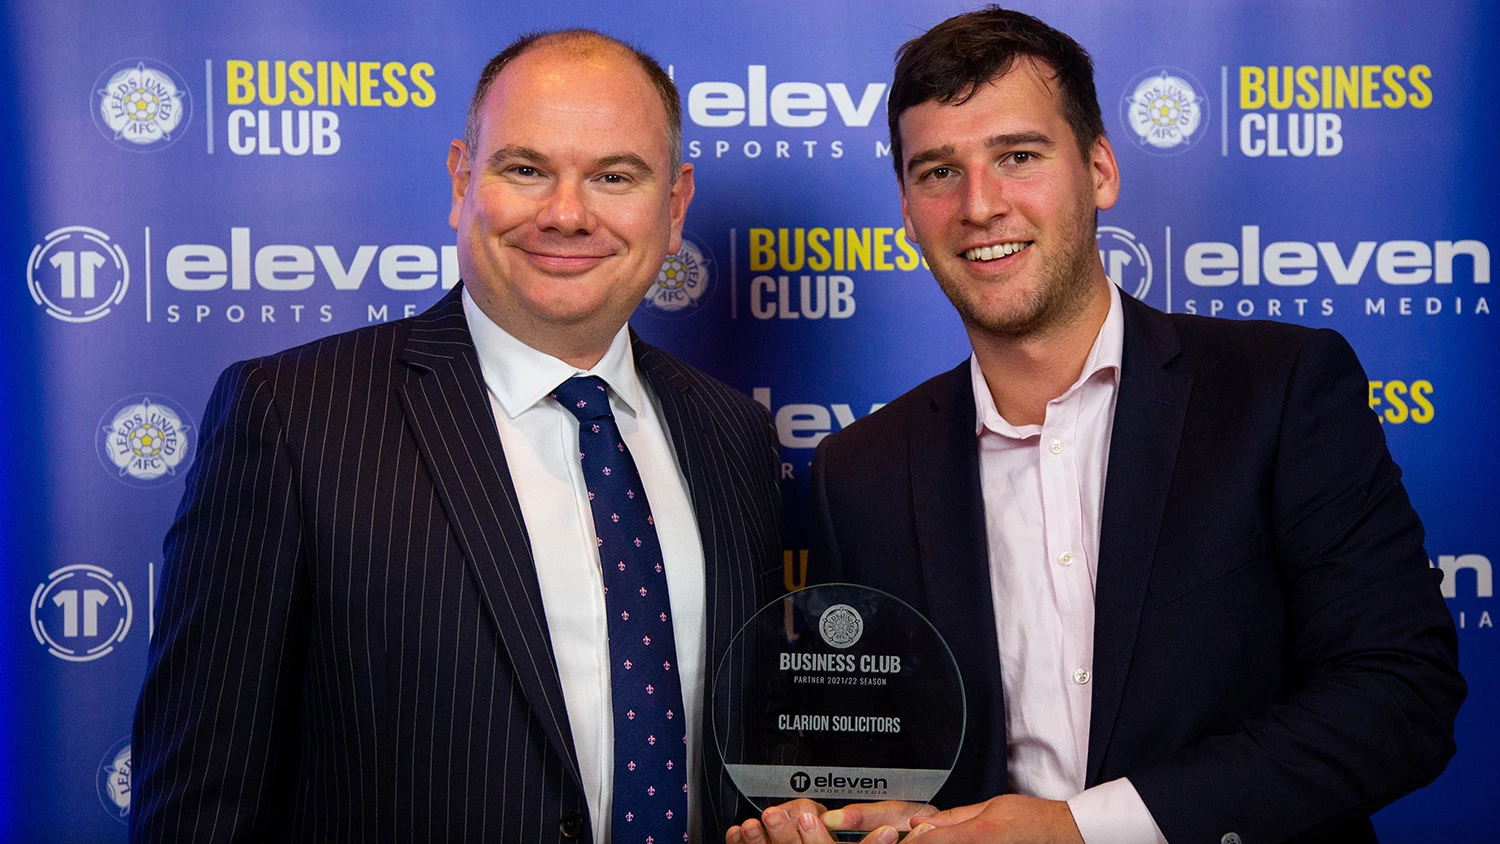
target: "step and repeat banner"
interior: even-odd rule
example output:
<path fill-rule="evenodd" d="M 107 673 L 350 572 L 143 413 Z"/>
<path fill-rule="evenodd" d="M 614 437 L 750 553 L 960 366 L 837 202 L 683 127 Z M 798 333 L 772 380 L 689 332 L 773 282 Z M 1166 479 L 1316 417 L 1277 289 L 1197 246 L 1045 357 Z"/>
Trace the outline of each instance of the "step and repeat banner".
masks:
<path fill-rule="evenodd" d="M 163 538 L 193 464 L 201 414 L 217 374 L 231 362 L 425 309 L 458 280 L 445 160 L 481 66 L 516 35 L 535 29 L 587 25 L 639 44 L 668 66 L 683 94 L 685 159 L 696 166 L 697 188 L 682 252 L 670 257 L 632 322 L 641 334 L 765 403 L 780 433 L 787 518 L 785 585 L 805 583 L 807 476 L 816 443 L 968 354 L 960 323 L 903 233 L 885 126 L 885 101 L 896 47 L 970 2 L 608 2 L 433 4 L 380 0 L 362 6 L 65 2 L 9 5 L 0 34 L 8 107 L 0 156 L 4 431 L 0 526 L 0 841 L 121 842 L 131 803 L 130 725 L 152 631 Z M 1369 397 L 1427 528 L 1427 549 L 1456 622 L 1470 695 L 1458 725 L 1459 752 L 1439 781 L 1378 814 L 1385 841 L 1489 841 L 1500 827 L 1500 737 L 1493 726 L 1500 659 L 1492 565 L 1500 560 L 1496 290 L 1491 255 L 1500 244 L 1496 10 L 1478 3 L 1219 4 L 1098 2 L 1019 4 L 1074 36 L 1094 54 L 1105 121 L 1124 175 L 1120 203 L 1098 220 L 1099 258 L 1122 289 L 1162 310 L 1333 327 L 1350 339 L 1370 375 Z"/>

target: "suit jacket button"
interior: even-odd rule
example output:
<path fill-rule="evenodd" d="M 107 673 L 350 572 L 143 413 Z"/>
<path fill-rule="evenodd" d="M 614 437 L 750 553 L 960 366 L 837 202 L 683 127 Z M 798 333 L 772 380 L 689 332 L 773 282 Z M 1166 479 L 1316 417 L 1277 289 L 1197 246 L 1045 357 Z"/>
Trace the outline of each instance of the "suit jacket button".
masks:
<path fill-rule="evenodd" d="M 570 811 L 563 814 L 560 819 L 559 826 L 562 836 L 568 839 L 581 838 L 584 830 L 584 818 L 580 813 Z"/>
<path fill-rule="evenodd" d="M 1236 833 L 1232 832 L 1228 832 L 1221 837 L 1220 844 L 1241 844 L 1241 837 Z"/>

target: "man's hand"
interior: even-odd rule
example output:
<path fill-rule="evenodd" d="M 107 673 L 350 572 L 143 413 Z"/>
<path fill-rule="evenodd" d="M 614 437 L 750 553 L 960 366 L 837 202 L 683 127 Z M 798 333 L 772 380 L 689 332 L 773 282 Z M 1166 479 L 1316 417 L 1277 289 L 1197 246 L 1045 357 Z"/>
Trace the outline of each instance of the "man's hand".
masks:
<path fill-rule="evenodd" d="M 852 805 L 839 810 L 828 811 L 820 804 L 810 800 L 800 799 L 766 809 L 760 820 L 750 819 L 726 832 L 726 844 L 834 844 L 829 830 L 870 831 L 860 844 L 895 844 L 899 831 L 910 830 L 909 820 L 916 816 L 923 817 L 937 813 L 933 807 L 900 801 L 887 801 Z"/>
<path fill-rule="evenodd" d="M 906 840 L 920 839 L 921 844 L 960 844 L 964 842 L 1001 842 L 1005 844 L 1084 844 L 1067 803 L 1011 794 L 998 796 L 983 803 L 960 807 L 912 820 L 918 823 Z"/>
<path fill-rule="evenodd" d="M 825 812 L 821 819 L 825 827 L 830 830 L 857 831 L 871 831 L 887 825 L 903 832 L 911 830 L 910 820 L 937 814 L 936 808 L 929 805 L 903 801 L 880 801 L 868 803 L 852 804 L 843 808 Z"/>

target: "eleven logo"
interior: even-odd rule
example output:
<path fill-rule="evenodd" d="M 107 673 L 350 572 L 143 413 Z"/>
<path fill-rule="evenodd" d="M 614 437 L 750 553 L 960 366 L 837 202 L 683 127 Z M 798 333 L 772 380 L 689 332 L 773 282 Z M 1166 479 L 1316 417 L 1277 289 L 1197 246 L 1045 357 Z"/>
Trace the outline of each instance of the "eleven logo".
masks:
<path fill-rule="evenodd" d="M 119 401 L 101 417 L 95 443 L 101 464 L 109 474 L 123 483 L 135 486 L 159 486 L 169 483 L 190 466 L 193 450 L 189 432 L 194 429 L 184 421 L 192 417 L 176 403 L 162 397 L 139 394 Z"/>
<path fill-rule="evenodd" d="M 1129 82 L 1121 99 L 1120 116 L 1128 135 L 1136 140 L 1138 148 L 1154 154 L 1171 155 L 1181 153 L 1208 134 L 1210 105 L 1206 90 L 1198 80 L 1185 70 L 1168 66 L 1160 66 L 1144 71 Z"/>
<path fill-rule="evenodd" d="M 192 103 L 190 92 L 184 78 L 165 63 L 149 58 L 134 58 L 118 62 L 105 70 L 95 83 L 94 121 L 101 134 L 117 146 L 135 152 L 150 152 L 164 149 L 182 136 L 191 119 Z"/>
<path fill-rule="evenodd" d="M 1101 261 L 1110 280 L 1124 292 L 1142 301 L 1152 286 L 1153 268 L 1149 251 L 1130 231 L 1114 226 L 1097 226 L 1096 231 L 1096 240 Z"/>
<path fill-rule="evenodd" d="M 98 566 L 79 564 L 56 569 L 35 591 L 30 608 L 31 623 L 35 638 L 53 655 L 68 662 L 85 662 L 99 659 L 113 651 L 115 646 L 127 637 L 133 618 L 133 605 L 127 587 L 109 571 Z"/>
<path fill-rule="evenodd" d="M 33 299 L 51 316 L 64 322 L 83 323 L 101 319 L 123 300 L 129 288 L 130 266 L 123 249 L 102 231 L 84 226 L 66 226 L 48 233 L 44 242 L 34 247 L 27 265 L 27 283 Z"/>

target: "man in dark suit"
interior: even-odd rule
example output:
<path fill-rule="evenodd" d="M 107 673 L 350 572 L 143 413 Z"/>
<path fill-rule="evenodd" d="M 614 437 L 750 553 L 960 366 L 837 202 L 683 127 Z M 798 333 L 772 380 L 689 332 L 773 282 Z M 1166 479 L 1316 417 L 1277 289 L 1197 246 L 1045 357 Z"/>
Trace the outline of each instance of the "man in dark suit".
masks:
<path fill-rule="evenodd" d="M 200 455 L 167 542 L 160 620 L 135 724 L 136 796 L 132 841 L 716 841 L 739 810 L 707 734 L 703 687 L 714 656 L 765 599 L 780 570 L 778 462 L 774 432 L 761 406 L 634 337 L 625 323 L 679 239 L 693 188 L 692 166 L 681 162 L 680 100 L 670 79 L 650 57 L 590 31 L 523 37 L 487 65 L 474 95 L 465 137 L 451 147 L 452 213 L 464 283 L 423 315 L 334 337 L 227 369 L 206 409 Z"/>
<path fill-rule="evenodd" d="M 934 802 L 947 812 L 884 803 L 827 813 L 826 826 L 856 829 L 909 822 L 923 841 L 1223 842 L 1374 840 L 1369 813 L 1437 776 L 1453 753 L 1452 727 L 1466 688 L 1456 669 L 1456 635 L 1422 546 L 1423 534 L 1367 402 L 1367 380 L 1349 346 L 1333 331 L 1163 314 L 1119 293 L 1095 254 L 1095 216 L 1117 199 L 1120 175 L 1102 124 L 1088 56 L 1072 39 L 1027 15 L 991 8 L 950 19 L 902 48 L 888 105 L 906 228 L 964 321 L 972 358 L 820 444 L 811 473 L 817 577 L 858 582 L 893 592 L 925 612 L 951 645 L 967 686 L 968 728 L 956 769 Z M 827 841 L 815 806 L 799 800 L 730 831 L 729 841 Z M 868 840 L 895 841 L 887 826 Z"/>

